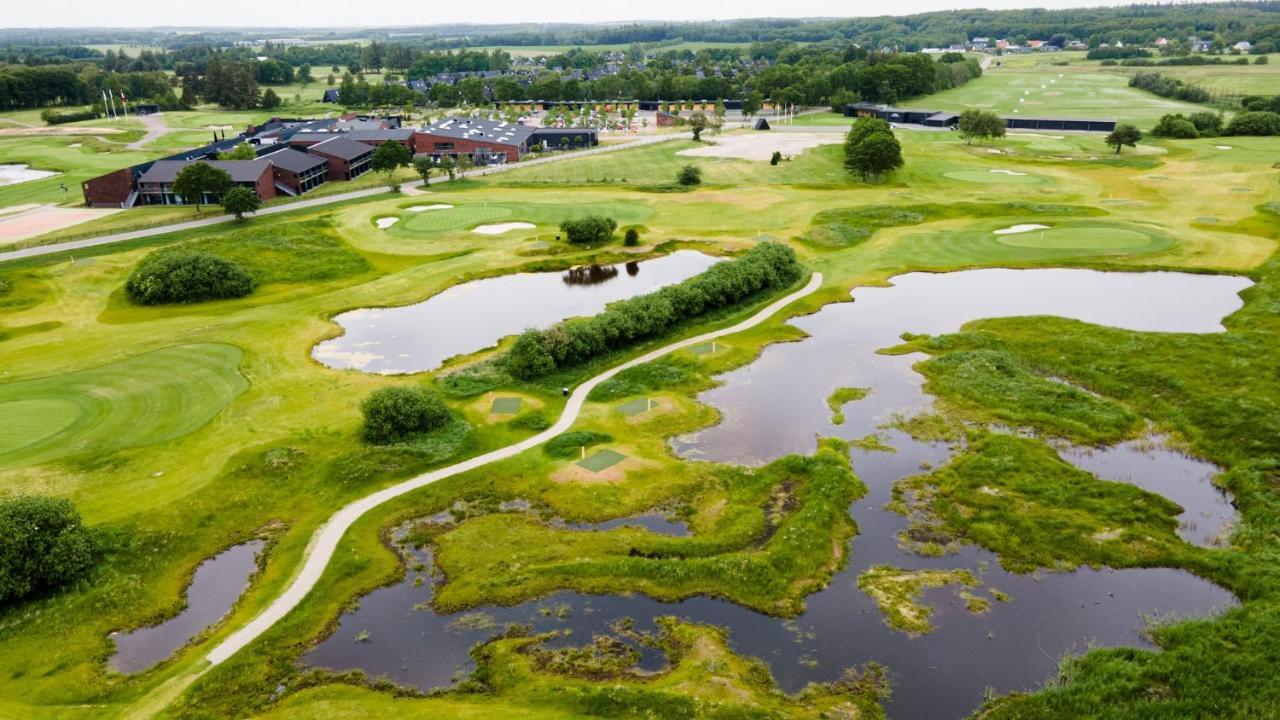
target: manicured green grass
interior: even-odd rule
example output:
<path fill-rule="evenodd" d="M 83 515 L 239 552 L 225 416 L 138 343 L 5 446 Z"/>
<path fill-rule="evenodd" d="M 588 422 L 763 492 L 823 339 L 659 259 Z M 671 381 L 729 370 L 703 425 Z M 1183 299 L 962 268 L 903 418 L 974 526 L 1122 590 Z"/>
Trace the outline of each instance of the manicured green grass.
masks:
<path fill-rule="evenodd" d="M 205 425 L 248 387 L 248 382 L 238 369 L 243 353 L 232 345 L 202 343 L 176 346 L 137 355 L 91 369 L 39 379 L 0 384 L 0 413 L 10 419 L 0 427 L 0 469 L 40 463 L 79 453 L 105 455 L 117 449 L 166 441 L 192 432 Z"/>
<path fill-rule="evenodd" d="M 954 180 L 982 184 L 1009 184 L 1020 185 L 1037 184 L 1045 182 L 1044 178 L 1034 175 L 1012 171 L 994 170 L 957 170 L 944 173 L 944 177 Z"/>

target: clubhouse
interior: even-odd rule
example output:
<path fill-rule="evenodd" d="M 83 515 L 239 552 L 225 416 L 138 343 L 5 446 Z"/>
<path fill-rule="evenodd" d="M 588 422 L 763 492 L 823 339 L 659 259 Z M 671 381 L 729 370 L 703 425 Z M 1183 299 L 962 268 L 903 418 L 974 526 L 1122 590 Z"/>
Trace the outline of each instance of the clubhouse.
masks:
<path fill-rule="evenodd" d="M 874 117 L 898 124 L 911 124 L 937 128 L 955 128 L 959 121 L 960 113 L 892 107 L 888 105 L 861 102 L 845 105 L 844 112 L 845 117 Z M 1038 117 L 1016 115 L 1002 118 L 1009 129 L 1099 132 L 1110 132 L 1115 129 L 1116 121 L 1112 119 L 1093 119 Z"/>
<path fill-rule="evenodd" d="M 234 183 L 254 190 L 263 201 L 277 197 L 302 195 L 327 182 L 352 180 L 369 171 L 374 150 L 383 142 L 399 142 L 418 157 L 427 156 L 438 162 L 465 157 L 475 166 L 517 162 L 533 151 L 580 149 L 598 145 L 598 131 L 587 128 L 542 128 L 478 118 L 449 118 L 421 128 L 401 127 L 400 117 L 371 117 L 351 114 L 336 119 L 294 120 L 274 118 L 260 126 L 250 126 L 236 137 L 215 136 L 213 143 L 157 160 L 117 170 L 81 183 L 86 206 L 128 208 L 143 205 L 183 205 L 184 199 L 172 191 L 172 183 L 183 167 L 193 162 L 206 162 L 230 173 Z M 253 160 L 225 160 L 220 156 L 243 143 L 254 147 L 257 157 Z M 218 202 L 221 198 L 204 198 L 201 202 Z"/>

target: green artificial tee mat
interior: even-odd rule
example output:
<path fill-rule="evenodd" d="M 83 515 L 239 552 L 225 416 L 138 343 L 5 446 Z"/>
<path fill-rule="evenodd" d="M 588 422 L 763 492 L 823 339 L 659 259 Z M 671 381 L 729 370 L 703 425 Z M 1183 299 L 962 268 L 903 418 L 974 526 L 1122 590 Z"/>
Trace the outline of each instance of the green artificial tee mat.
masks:
<path fill-rule="evenodd" d="M 576 464 L 588 470 L 598 473 L 624 460 L 627 456 L 612 450 L 605 449 L 597 452 L 577 462 Z"/>
<path fill-rule="evenodd" d="M 515 414 L 519 412 L 522 406 L 522 399 L 517 397 L 500 397 L 494 399 L 491 406 L 491 414 Z"/>
<path fill-rule="evenodd" d="M 637 415 L 646 412 L 650 409 L 650 398 L 637 398 L 621 405 L 617 409 L 619 412 L 628 417 Z"/>
<path fill-rule="evenodd" d="M 720 344 L 712 342 L 713 343 L 706 343 L 694 346 L 689 351 L 697 355 L 704 355 L 709 354 L 718 350 L 722 347 Z"/>

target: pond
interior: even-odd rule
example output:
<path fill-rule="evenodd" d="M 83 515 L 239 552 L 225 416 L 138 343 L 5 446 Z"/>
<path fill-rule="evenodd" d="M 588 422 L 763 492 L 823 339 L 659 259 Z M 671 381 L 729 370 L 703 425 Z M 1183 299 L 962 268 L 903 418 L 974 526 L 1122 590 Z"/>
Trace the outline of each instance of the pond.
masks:
<path fill-rule="evenodd" d="M 178 615 L 157 625 L 114 635 L 115 652 L 108 665 L 115 671 L 128 674 L 144 671 L 166 659 L 200 633 L 223 618 L 247 588 L 251 577 L 257 569 L 257 557 L 264 545 L 263 540 L 254 540 L 231 547 L 206 561 L 197 568 L 187 591 L 187 606 Z"/>
<path fill-rule="evenodd" d="M 854 303 L 833 304 L 793 322 L 811 335 L 803 341 L 769 346 L 754 363 L 719 377 L 723 384 L 700 397 L 722 413 L 723 423 L 672 442 L 682 456 L 757 465 L 791 452 L 813 452 L 815 434 L 858 438 L 877 431 L 895 453 L 852 450 L 853 467 L 870 491 L 850 508 L 859 528 L 846 565 L 823 590 L 808 597 L 803 615 L 788 622 L 705 596 L 667 604 L 641 596 L 592 596 L 566 591 L 509 608 L 488 607 L 444 617 L 429 610 L 432 582 L 414 588 L 414 570 L 403 582 L 361 598 L 359 609 L 340 618 L 338 629 L 304 658 L 306 664 L 341 670 L 358 669 L 425 690 L 448 687 L 470 669 L 469 647 L 497 634 L 509 623 L 528 623 L 535 632 L 569 628 L 573 634 L 552 644 L 582 644 L 628 617 L 643 631 L 664 614 L 725 627 L 735 650 L 764 659 L 783 688 L 793 692 L 808 683 L 839 679 L 842 669 L 874 661 L 887 666 L 894 688 L 887 706 L 890 718 L 950 720 L 965 717 L 981 703 L 986 687 L 1001 692 L 1035 689 L 1052 676 L 1062 655 L 1100 646 L 1152 647 L 1144 632 L 1148 616 L 1210 615 L 1237 602 L 1229 592 L 1187 572 L 1169 569 L 1088 570 L 1017 575 L 1003 570 L 994 554 L 970 545 L 947 557 L 922 557 L 899 548 L 897 538 L 907 519 L 884 509 L 896 481 L 947 461 L 950 448 L 877 427 L 897 414 L 927 410 L 931 402 L 911 366 L 920 356 L 882 356 L 874 351 L 898 343 L 901 332 L 949 333 L 974 318 L 1047 313 L 1139 331 L 1220 332 L 1222 318 L 1242 305 L 1237 294 L 1250 284 L 1243 278 L 1162 273 L 1104 273 L 1080 270 L 980 270 L 939 275 L 915 273 L 894 278 L 892 287 L 857 289 Z M 1215 467 L 1166 449 L 1128 444 L 1107 450 L 1062 449 L 1064 458 L 1094 473 L 1166 494 L 1184 506 L 1184 538 L 1202 542 L 1232 515 L 1229 504 L 1210 482 Z M 921 602 L 932 607 L 933 632 L 914 637 L 889 627 L 874 600 L 857 588 L 858 575 L 879 564 L 908 569 L 965 569 L 982 582 L 973 592 L 991 599 L 989 612 L 972 614 L 954 587 L 926 590 Z M 837 387 L 871 387 L 868 397 L 845 406 L 846 424 L 834 426 L 825 400 Z M 664 658 L 643 652 L 642 668 L 661 669 Z M 430 554 L 414 551 L 428 568 Z"/>
<path fill-rule="evenodd" d="M 679 251 L 658 258 L 626 264 L 625 270 L 611 265 L 578 267 L 567 272 L 521 273 L 473 281 L 451 287 L 419 303 L 403 307 L 360 309 L 340 314 L 333 319 L 345 330 L 342 336 L 321 342 L 313 349 L 313 357 L 324 365 L 384 374 L 424 372 L 440 367 L 449 358 L 494 346 L 500 339 L 532 327 L 546 327 L 567 318 L 596 314 L 611 302 L 644 294 L 699 274 L 718 261 L 714 257 L 694 251 Z"/>

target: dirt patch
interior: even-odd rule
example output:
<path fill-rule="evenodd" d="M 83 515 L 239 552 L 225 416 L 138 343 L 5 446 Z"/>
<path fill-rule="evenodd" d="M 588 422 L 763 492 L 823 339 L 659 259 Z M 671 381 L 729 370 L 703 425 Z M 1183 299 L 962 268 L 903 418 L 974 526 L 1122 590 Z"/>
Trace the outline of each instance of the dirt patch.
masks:
<path fill-rule="evenodd" d="M 727 135 L 716 138 L 713 144 L 679 151 L 676 155 L 696 157 L 714 157 L 764 161 L 768 161 L 776 150 L 786 156 L 799 154 L 808 149 L 826 144 L 838 144 L 844 141 L 841 133 L 822 133 L 776 132 L 763 131 L 752 134 L 741 134 Z"/>
<path fill-rule="evenodd" d="M 16 242 L 59 230 L 113 214 L 121 210 L 114 209 L 64 208 L 49 206 L 38 206 L 22 211 L 0 215 L 0 246 Z"/>

